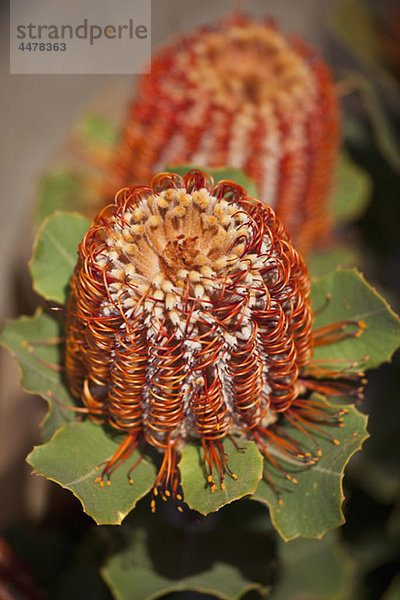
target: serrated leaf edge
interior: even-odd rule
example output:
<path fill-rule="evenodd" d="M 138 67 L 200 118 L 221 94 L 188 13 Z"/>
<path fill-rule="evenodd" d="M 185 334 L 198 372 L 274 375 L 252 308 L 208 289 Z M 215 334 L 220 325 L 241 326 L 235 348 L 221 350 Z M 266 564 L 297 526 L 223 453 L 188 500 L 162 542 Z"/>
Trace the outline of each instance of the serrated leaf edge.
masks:
<path fill-rule="evenodd" d="M 132 506 L 125 512 L 116 510 L 117 520 L 113 521 L 99 521 L 91 514 L 87 512 L 85 504 L 81 497 L 71 488 L 69 486 L 62 483 L 53 477 L 48 476 L 36 469 L 35 465 L 32 462 L 32 454 L 37 450 L 47 445 L 65 430 L 69 428 L 70 424 L 62 425 L 58 430 L 56 430 L 50 439 L 43 444 L 35 445 L 25 460 L 33 469 L 32 474 L 42 477 L 57 484 L 61 487 L 71 492 L 78 500 L 82 506 L 84 512 L 94 520 L 97 525 L 121 525 L 122 522 L 126 517 L 135 507 L 138 501 L 147 495 L 153 487 L 153 481 L 149 486 L 146 492 L 142 495 L 136 498 Z"/>
<path fill-rule="evenodd" d="M 256 491 L 261 480 L 263 475 L 263 468 L 264 460 L 262 455 L 256 445 L 252 440 L 245 440 L 248 442 L 252 442 L 257 453 L 257 457 L 259 461 L 260 465 L 260 471 L 258 480 L 255 484 L 254 488 L 232 499 L 227 499 L 227 501 L 220 505 L 217 509 L 206 512 L 204 512 L 193 506 L 184 497 L 184 501 L 187 506 L 191 509 L 205 516 L 209 514 L 215 513 L 225 506 L 242 498 L 248 496 L 251 498 L 252 494 Z M 198 445 L 194 440 L 194 442 L 187 444 L 197 448 L 198 452 L 200 450 Z M 228 492 L 225 490 L 225 494 Z"/>
<path fill-rule="evenodd" d="M 336 273 L 340 272 L 343 273 L 354 273 L 369 290 L 371 290 L 376 297 L 381 301 L 387 311 L 397 322 L 399 329 L 399 345 L 388 355 L 386 359 L 381 361 L 379 364 L 368 367 L 365 369 L 375 369 L 380 365 L 391 361 L 394 354 L 400 347 L 400 317 L 391 307 L 388 302 L 378 291 L 373 285 L 368 282 L 363 274 L 356 268 L 343 269 L 339 265 L 336 269 L 327 274 L 320 277 L 311 277 L 311 283 L 314 284 L 321 280 L 334 277 Z M 334 348 L 335 343 L 330 345 Z M 375 314 L 379 313 L 370 313 Z"/>
<path fill-rule="evenodd" d="M 263 498 L 257 497 L 257 491 L 250 499 L 250 500 L 262 503 L 268 507 L 272 524 L 283 540 L 287 542 L 300 538 L 313 539 L 322 539 L 327 532 L 336 528 L 345 523 L 345 519 L 342 507 L 345 499 L 343 488 L 343 480 L 346 468 L 350 460 L 357 452 L 361 451 L 363 444 L 370 436 L 369 432 L 367 430 L 369 416 L 358 411 L 356 407 L 352 406 L 351 408 L 359 414 L 364 417 L 364 424 L 362 430 L 360 431 L 361 435 L 359 442 L 359 446 L 350 453 L 346 459 L 339 477 L 340 495 L 340 504 L 339 511 L 340 521 L 336 525 L 332 525 L 326 528 L 321 534 L 313 536 L 296 535 L 289 537 L 285 536 L 277 525 L 275 517 L 275 507 L 272 506 L 269 501 Z"/>
<path fill-rule="evenodd" d="M 40 424 L 41 431 L 52 414 L 54 406 L 53 401 L 43 392 L 31 391 L 22 384 L 23 374 L 23 370 L 17 354 L 2 340 L 1 336 L 2 332 L 0 332 L 0 345 L 10 353 L 16 363 L 18 370 L 19 387 L 27 394 L 40 397 L 47 403 L 48 411 L 41 421 Z M 3 329 L 8 324 L 30 320 L 44 313 L 43 307 L 38 307 L 33 315 L 22 315 L 16 318 L 6 320 Z"/>
<path fill-rule="evenodd" d="M 243 587 L 238 596 L 229 596 L 214 589 L 200 586 L 192 586 L 179 585 L 179 581 L 174 584 L 172 584 L 153 594 L 147 596 L 146 600 L 157 600 L 167 594 L 176 592 L 191 591 L 207 594 L 211 594 L 220 600 L 238 600 L 245 594 L 253 590 L 259 590 L 262 595 L 271 590 L 270 586 L 264 586 L 256 582 L 250 583 Z M 109 578 L 105 567 L 100 568 L 100 574 L 110 589 L 115 600 L 127 600 L 121 596 Z"/>
<path fill-rule="evenodd" d="M 65 303 L 65 298 L 61 300 L 58 298 L 47 296 L 38 288 L 33 271 L 33 265 L 37 257 L 38 244 L 45 228 L 50 221 L 56 217 L 61 216 L 76 216 L 82 219 L 87 219 L 89 229 L 91 221 L 82 214 L 75 210 L 71 211 L 61 210 L 57 210 L 45 217 L 45 218 L 41 223 L 35 235 L 32 248 L 32 255 L 28 262 L 28 266 L 32 282 L 33 290 L 39 295 L 46 300 L 58 303 L 62 305 Z M 65 284 L 66 286 L 69 282 L 68 280 Z M 72 267 L 72 271 L 75 264 L 75 262 Z"/>

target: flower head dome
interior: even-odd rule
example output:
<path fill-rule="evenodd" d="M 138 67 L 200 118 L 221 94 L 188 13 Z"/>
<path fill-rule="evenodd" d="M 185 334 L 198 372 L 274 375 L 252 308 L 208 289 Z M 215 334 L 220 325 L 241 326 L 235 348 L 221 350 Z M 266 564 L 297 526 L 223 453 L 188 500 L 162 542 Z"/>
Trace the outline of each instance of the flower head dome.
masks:
<path fill-rule="evenodd" d="M 68 309 L 66 366 L 72 392 L 84 402 L 92 419 L 107 422 L 128 434 L 123 452 L 142 441 L 163 453 L 163 461 L 154 488 L 172 488 L 175 494 L 179 483 L 177 467 L 180 451 L 187 440 L 200 439 L 204 453 L 204 466 L 211 489 L 216 489 L 215 468 L 222 486 L 226 472 L 230 472 L 220 441 L 227 435 L 253 438 L 271 461 L 266 442 L 281 445 L 284 451 L 302 460 L 306 457 L 293 439 L 285 439 L 273 429 L 282 414 L 303 429 L 306 416 L 314 423 L 330 421 L 326 414 L 304 395 L 309 385 L 304 377 L 312 358 L 313 337 L 308 273 L 302 258 L 293 247 L 280 221 L 267 205 L 248 196 L 245 190 L 232 182 L 222 181 L 215 185 L 211 177 L 197 170 L 182 177 L 163 173 L 154 177 L 149 187 L 125 188 L 117 194 L 115 202 L 99 213 L 81 244 L 72 282 Z M 100 479 L 107 477 L 121 458 L 121 451 L 107 464 Z M 324 391 L 324 386 L 311 384 L 310 388 Z"/>
<path fill-rule="evenodd" d="M 161 49 L 153 58 L 150 75 L 143 76 L 124 125 L 121 142 L 112 168 L 111 187 L 142 184 L 167 164 L 190 163 L 199 167 L 228 166 L 241 168 L 257 183 L 260 200 L 271 206 L 283 220 L 297 247 L 304 251 L 324 239 L 330 227 L 327 206 L 338 142 L 338 108 L 335 90 L 328 68 L 318 55 L 299 39 L 286 39 L 270 21 L 255 23 L 239 14 L 210 26 L 201 28 Z"/>

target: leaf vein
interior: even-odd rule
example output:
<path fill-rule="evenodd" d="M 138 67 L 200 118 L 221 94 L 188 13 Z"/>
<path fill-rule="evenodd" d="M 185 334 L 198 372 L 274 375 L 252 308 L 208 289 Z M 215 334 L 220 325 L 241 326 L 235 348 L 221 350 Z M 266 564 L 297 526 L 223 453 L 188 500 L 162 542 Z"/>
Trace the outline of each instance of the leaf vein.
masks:
<path fill-rule="evenodd" d="M 24 367 L 29 369 L 42 378 L 56 385 L 60 384 L 59 380 L 55 377 L 53 377 L 46 371 L 48 370 L 38 368 L 34 366 L 34 365 L 31 361 L 27 360 L 20 356 L 18 360 L 20 363 L 21 367 Z"/>
<path fill-rule="evenodd" d="M 87 473 L 83 475 L 77 479 L 70 482 L 63 483 L 64 486 L 69 487 L 85 481 L 97 473 L 97 470 L 95 466 L 92 470 Z M 109 455 L 111 456 L 104 460 L 106 460 L 107 461 L 111 459 L 112 455 Z"/>
<path fill-rule="evenodd" d="M 312 467 L 312 470 L 325 473 L 333 476 L 340 477 L 341 477 L 342 473 L 338 472 L 319 466 L 318 463 Z"/>
<path fill-rule="evenodd" d="M 67 263 L 73 267 L 75 266 L 75 260 L 66 252 L 64 248 L 58 241 L 51 232 L 47 229 L 45 229 L 43 233 L 48 237 L 50 241 L 58 251 L 61 256 L 65 259 Z"/>

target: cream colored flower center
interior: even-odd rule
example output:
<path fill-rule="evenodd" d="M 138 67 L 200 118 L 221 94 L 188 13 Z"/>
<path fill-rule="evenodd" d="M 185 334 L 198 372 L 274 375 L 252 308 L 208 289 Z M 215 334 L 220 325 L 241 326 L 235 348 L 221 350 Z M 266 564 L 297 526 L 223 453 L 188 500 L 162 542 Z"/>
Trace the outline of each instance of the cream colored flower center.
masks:
<path fill-rule="evenodd" d="M 234 26 L 219 32 L 211 32 L 202 36 L 193 48 L 194 57 L 183 53 L 180 59 L 187 76 L 198 88 L 202 88 L 212 95 L 215 101 L 222 104 L 241 102 L 262 105 L 276 102 L 281 105 L 290 104 L 295 105 L 307 99 L 313 87 L 313 79 L 310 69 L 302 57 L 298 55 L 282 35 L 269 26 L 258 24 L 250 24 L 245 27 Z"/>
<path fill-rule="evenodd" d="M 117 307 L 129 317 L 138 306 L 157 318 L 162 319 L 167 314 L 172 323 L 183 326 L 188 313 L 187 302 L 195 303 L 196 308 L 211 308 L 223 289 L 225 298 L 240 293 L 250 297 L 248 308 L 256 304 L 256 291 L 263 296 L 263 282 L 258 270 L 266 266 L 267 242 L 263 242 L 263 251 L 260 255 L 246 253 L 246 246 L 251 238 L 250 219 L 247 213 L 236 204 L 213 196 L 204 188 L 190 194 L 184 189 L 170 189 L 141 200 L 135 207 L 127 208 L 123 216 L 112 217 L 105 241 L 107 245 L 96 260 L 101 269 L 105 269 L 112 279 L 109 288 L 113 304 L 104 303 L 104 314 L 112 314 Z"/>

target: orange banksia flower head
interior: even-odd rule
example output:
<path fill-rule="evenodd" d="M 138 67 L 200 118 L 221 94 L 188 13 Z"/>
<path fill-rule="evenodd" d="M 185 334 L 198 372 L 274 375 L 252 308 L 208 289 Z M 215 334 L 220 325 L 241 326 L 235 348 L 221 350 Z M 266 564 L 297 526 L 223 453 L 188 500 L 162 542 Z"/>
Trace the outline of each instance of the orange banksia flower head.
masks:
<path fill-rule="evenodd" d="M 236 15 L 208 27 L 201 28 L 161 49 L 153 58 L 150 75 L 141 77 L 136 96 L 131 104 L 111 173 L 111 191 L 126 185 L 137 185 L 145 183 L 167 164 L 190 163 L 199 167 L 228 166 L 242 169 L 257 183 L 260 199 L 272 207 L 283 220 L 297 247 L 303 252 L 325 239 L 330 226 L 327 204 L 339 139 L 339 118 L 337 97 L 329 69 L 317 53 L 298 38 L 285 38 L 270 21 L 255 23 L 242 16 Z"/>
<path fill-rule="evenodd" d="M 104 468 L 99 480 L 108 479 L 112 471 L 140 443 L 156 448 L 162 455 L 162 463 L 154 487 L 154 493 L 169 491 L 178 496 L 179 476 L 177 465 L 182 447 L 189 440 L 200 439 L 203 449 L 205 475 L 212 490 L 223 483 L 226 472 L 232 476 L 221 442 L 226 435 L 254 439 L 265 456 L 275 464 L 267 448 L 276 444 L 283 453 L 309 463 L 315 459 L 304 453 L 295 440 L 284 435 L 279 427 L 280 416 L 284 416 L 301 431 L 318 429 L 317 423 L 340 424 L 340 416 L 326 413 L 320 405 L 306 398 L 309 390 L 340 392 L 340 384 L 313 381 L 312 360 L 313 339 L 309 276 L 302 258 L 292 245 L 281 222 L 267 205 L 249 197 L 242 187 L 225 180 L 214 185 L 211 176 L 193 170 L 183 177 L 163 173 L 154 177 L 149 187 L 124 188 L 116 196 L 115 203 L 100 211 L 80 245 L 79 256 L 71 284 L 71 294 L 68 308 L 66 369 L 73 394 L 82 400 L 92 419 L 107 423 L 128 434 L 120 449 Z"/>

